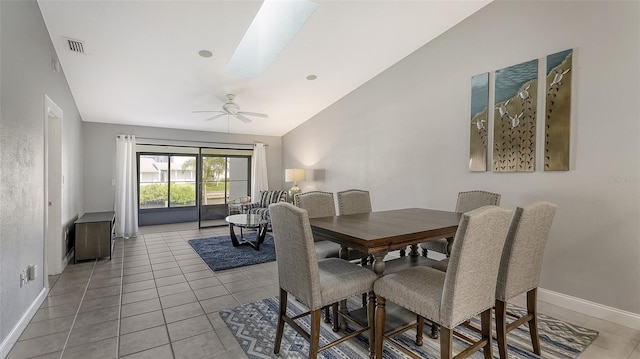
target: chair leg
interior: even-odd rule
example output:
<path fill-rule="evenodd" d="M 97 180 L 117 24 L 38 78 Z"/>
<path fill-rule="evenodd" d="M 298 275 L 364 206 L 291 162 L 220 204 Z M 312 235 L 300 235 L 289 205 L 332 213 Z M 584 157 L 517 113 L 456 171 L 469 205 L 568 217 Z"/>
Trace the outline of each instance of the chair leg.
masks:
<path fill-rule="evenodd" d="M 386 307 L 385 309 L 386 302 L 385 298 L 377 295 L 377 303 L 375 313 L 375 358 L 379 359 L 383 358 L 384 328 L 385 328 L 386 312 Z"/>
<path fill-rule="evenodd" d="M 497 340 L 499 352 L 500 359 L 507 359 L 507 338 L 506 307 L 506 302 L 500 300 L 496 300 L 495 305 L 496 329 Z"/>
<path fill-rule="evenodd" d="M 274 347 L 274 354 L 278 354 L 280 350 L 280 347 L 283 334 L 284 324 L 284 319 L 283 319 L 286 314 L 287 301 L 287 297 L 288 293 L 284 289 L 280 288 L 279 305 L 279 313 L 278 320 L 276 337 Z"/>
<path fill-rule="evenodd" d="M 482 339 L 487 341 L 483 349 L 484 357 L 486 359 L 493 359 L 492 348 L 492 327 L 491 308 L 482 312 L 481 317 L 481 325 Z"/>
<path fill-rule="evenodd" d="M 453 350 L 452 349 L 452 329 L 447 328 L 441 325 L 440 336 L 440 347 L 441 359 L 452 359 Z"/>
<path fill-rule="evenodd" d="M 533 350 L 536 355 L 541 355 L 541 351 L 538 331 L 537 310 L 537 287 L 527 292 L 527 308 L 528 314 L 532 315 L 532 318 L 529 322 L 529 327 Z"/>
<path fill-rule="evenodd" d="M 431 330 L 430 337 L 433 339 L 438 339 L 438 325 L 434 322 L 432 320 L 431 325 Z"/>
<path fill-rule="evenodd" d="M 338 310 L 338 303 L 334 303 L 330 306 L 332 307 L 333 321 L 332 329 L 334 332 L 338 332 L 339 330 Z"/>
<path fill-rule="evenodd" d="M 324 308 L 324 322 L 327 323 L 331 323 L 329 307 L 328 306 Z"/>
<path fill-rule="evenodd" d="M 311 326 L 310 341 L 309 358 L 317 358 L 318 353 L 319 349 L 320 323 L 321 319 L 321 309 L 317 309 L 312 311 L 311 312 Z"/>
<path fill-rule="evenodd" d="M 375 357 L 376 340 L 375 321 L 375 310 L 376 296 L 374 292 L 370 291 L 368 294 L 368 312 L 369 338 L 369 342 L 370 359 L 374 359 Z"/>
<path fill-rule="evenodd" d="M 418 314 L 417 319 L 416 338 L 415 342 L 417 346 L 422 346 L 423 344 L 423 336 L 424 318 Z"/>

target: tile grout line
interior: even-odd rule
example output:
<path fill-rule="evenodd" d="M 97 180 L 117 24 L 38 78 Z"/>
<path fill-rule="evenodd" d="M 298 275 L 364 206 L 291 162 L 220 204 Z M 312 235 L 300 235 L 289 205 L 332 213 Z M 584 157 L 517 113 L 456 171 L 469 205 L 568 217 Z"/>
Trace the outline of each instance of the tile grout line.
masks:
<path fill-rule="evenodd" d="M 125 253 L 126 247 L 124 242 L 125 240 L 123 237 L 121 241 L 122 243 L 121 265 L 120 282 L 120 295 L 119 300 L 118 317 L 118 321 L 116 337 L 116 359 L 118 359 L 120 355 L 120 343 L 121 321 L 122 310 L 123 290 L 124 264 Z"/>
<path fill-rule="evenodd" d="M 79 311 L 82 306 L 85 297 L 96 267 L 98 259 L 95 259 L 90 275 L 81 298 L 80 303 L 77 309 L 66 339 L 64 344 L 60 355 L 60 359 L 62 359 L 65 351 L 67 348 L 68 342 L 75 325 L 77 318 L 79 314 Z"/>

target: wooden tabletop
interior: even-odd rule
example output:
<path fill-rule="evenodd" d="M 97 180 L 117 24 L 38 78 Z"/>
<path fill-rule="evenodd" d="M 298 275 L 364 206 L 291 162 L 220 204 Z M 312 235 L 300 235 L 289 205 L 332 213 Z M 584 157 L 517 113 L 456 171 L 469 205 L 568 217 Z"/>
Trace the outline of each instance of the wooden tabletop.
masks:
<path fill-rule="evenodd" d="M 462 214 L 453 212 L 416 208 L 411 208 L 342 216 L 315 218 L 310 220 L 313 232 L 321 234 L 325 238 L 365 253 L 374 253 L 405 248 L 409 245 L 442 238 L 454 236 Z"/>

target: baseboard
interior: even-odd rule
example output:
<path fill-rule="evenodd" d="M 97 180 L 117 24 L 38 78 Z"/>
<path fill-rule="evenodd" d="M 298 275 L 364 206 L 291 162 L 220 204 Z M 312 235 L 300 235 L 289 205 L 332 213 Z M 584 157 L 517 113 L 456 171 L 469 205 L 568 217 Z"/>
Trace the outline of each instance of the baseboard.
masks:
<path fill-rule="evenodd" d="M 0 345 L 0 358 L 5 358 L 9 353 L 13 346 L 18 340 L 20 336 L 30 321 L 35 315 L 37 311 L 41 305 L 47 297 L 49 290 L 45 286 L 41 291 L 34 301 L 29 307 L 28 309 Z"/>
<path fill-rule="evenodd" d="M 542 301 L 568 309 L 597 318 L 621 325 L 640 331 L 640 314 L 630 312 L 607 306 L 575 297 L 540 288 L 538 290 L 538 299 Z"/>

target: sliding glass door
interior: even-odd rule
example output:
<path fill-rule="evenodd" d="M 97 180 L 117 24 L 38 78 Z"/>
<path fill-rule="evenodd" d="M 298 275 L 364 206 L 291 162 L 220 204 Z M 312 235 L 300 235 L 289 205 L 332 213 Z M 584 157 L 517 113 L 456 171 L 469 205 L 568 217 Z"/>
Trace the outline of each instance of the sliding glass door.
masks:
<path fill-rule="evenodd" d="M 199 228 L 215 226 L 226 224 L 223 219 L 228 215 L 228 203 L 236 198 L 248 195 L 250 190 L 250 153 L 243 154 L 236 150 L 228 150 L 200 148 L 200 180 L 199 201 L 200 205 L 199 212 Z"/>

